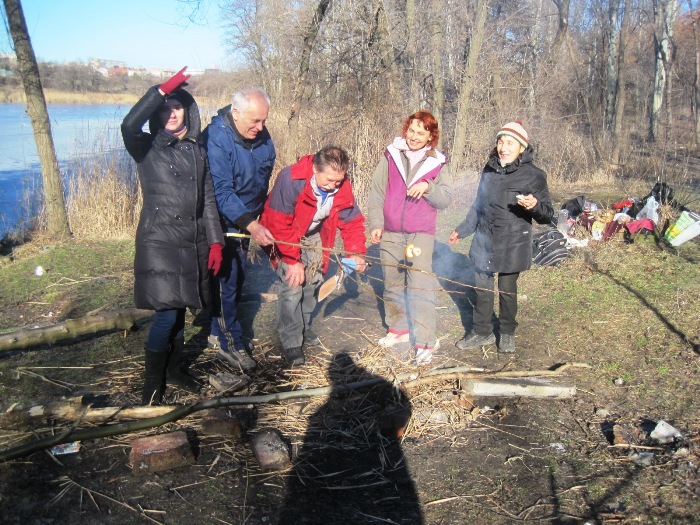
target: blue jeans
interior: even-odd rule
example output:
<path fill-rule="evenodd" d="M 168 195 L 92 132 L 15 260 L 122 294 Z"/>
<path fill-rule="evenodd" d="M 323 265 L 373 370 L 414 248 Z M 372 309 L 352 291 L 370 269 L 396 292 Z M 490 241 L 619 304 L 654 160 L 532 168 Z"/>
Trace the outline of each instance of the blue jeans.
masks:
<path fill-rule="evenodd" d="M 148 350 L 154 352 L 168 352 L 171 341 L 175 339 L 180 339 L 184 337 L 185 315 L 185 308 L 177 308 L 179 309 L 162 310 L 155 313 L 148 336 L 147 345 Z"/>
<path fill-rule="evenodd" d="M 223 261 L 218 275 L 212 279 L 212 300 L 211 333 L 218 339 L 219 347 L 225 351 L 245 349 L 242 327 L 239 321 L 237 308 L 245 278 L 245 265 L 247 256 L 248 242 L 242 242 L 234 238 L 226 237 L 223 252 Z"/>

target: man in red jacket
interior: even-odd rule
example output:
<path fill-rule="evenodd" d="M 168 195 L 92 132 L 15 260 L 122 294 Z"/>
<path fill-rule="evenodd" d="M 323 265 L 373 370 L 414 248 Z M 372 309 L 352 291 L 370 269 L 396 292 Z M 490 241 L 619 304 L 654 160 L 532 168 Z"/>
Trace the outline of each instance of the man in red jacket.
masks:
<path fill-rule="evenodd" d="M 329 264 L 330 252 L 334 245 L 337 230 L 339 229 L 348 258 L 353 259 L 359 272 L 363 272 L 367 266 L 364 257 L 366 251 L 364 217 L 355 202 L 347 173 L 350 162 L 348 154 L 340 147 L 326 146 L 315 154 L 303 157 L 296 163 L 281 170 L 269 195 L 260 221 L 280 243 L 266 249 L 281 281 L 281 287 L 278 296 L 278 319 L 277 328 L 285 358 L 290 365 L 302 365 L 305 361 L 302 345 L 314 345 L 320 342 L 310 328 L 310 317 L 317 304 L 317 292 Z"/>

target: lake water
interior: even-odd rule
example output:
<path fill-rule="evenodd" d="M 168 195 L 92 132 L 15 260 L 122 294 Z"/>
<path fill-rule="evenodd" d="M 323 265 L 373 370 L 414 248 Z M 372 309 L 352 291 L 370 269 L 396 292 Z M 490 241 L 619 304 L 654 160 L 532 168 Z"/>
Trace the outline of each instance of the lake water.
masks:
<path fill-rule="evenodd" d="M 29 218 L 31 204 L 41 187 L 41 174 L 32 127 L 23 104 L 0 104 L 0 238 L 7 232 L 17 227 L 19 221 Z M 48 108 L 56 151 L 62 171 L 76 159 L 122 147 L 119 125 L 131 106 L 123 105 L 58 105 L 50 104 Z"/>

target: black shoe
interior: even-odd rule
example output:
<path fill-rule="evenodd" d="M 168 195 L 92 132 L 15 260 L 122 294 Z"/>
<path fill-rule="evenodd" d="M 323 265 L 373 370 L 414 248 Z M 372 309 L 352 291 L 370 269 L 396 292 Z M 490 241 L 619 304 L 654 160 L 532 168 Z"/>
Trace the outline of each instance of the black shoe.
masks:
<path fill-rule="evenodd" d="M 160 404 L 165 390 L 165 371 L 168 358 L 168 351 L 156 352 L 146 349 L 145 356 L 145 366 L 144 383 L 142 395 L 142 404 L 147 405 L 151 404 L 156 405 Z"/>
<path fill-rule="evenodd" d="M 197 394 L 201 388 L 201 384 L 191 375 L 186 371 L 184 355 L 184 339 L 177 339 L 172 341 L 170 354 L 169 355 L 166 370 L 166 383 Z"/>
<path fill-rule="evenodd" d="M 288 364 L 297 366 L 305 364 L 305 358 L 304 353 L 302 347 L 283 348 L 283 354 Z"/>
<path fill-rule="evenodd" d="M 468 350 L 490 345 L 494 344 L 496 341 L 495 335 L 492 333 L 488 335 L 480 335 L 474 332 L 471 332 L 463 338 L 455 343 L 456 347 L 461 350 Z"/>
<path fill-rule="evenodd" d="M 321 345 L 321 340 L 310 327 L 305 329 L 303 339 L 303 346 L 316 346 Z"/>
<path fill-rule="evenodd" d="M 515 340 L 513 334 L 500 334 L 500 340 L 498 346 L 498 352 L 503 353 L 515 353 Z"/>

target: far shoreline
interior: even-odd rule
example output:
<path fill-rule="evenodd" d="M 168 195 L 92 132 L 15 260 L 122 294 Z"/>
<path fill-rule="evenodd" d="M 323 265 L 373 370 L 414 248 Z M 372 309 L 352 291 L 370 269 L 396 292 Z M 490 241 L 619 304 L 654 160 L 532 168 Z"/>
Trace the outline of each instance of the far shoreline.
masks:
<path fill-rule="evenodd" d="M 99 105 L 133 105 L 138 101 L 139 95 L 127 93 L 111 93 L 89 92 L 83 93 L 69 92 L 49 89 L 45 89 L 44 94 L 47 104 L 65 104 L 86 105 L 90 104 Z M 4 104 L 26 104 L 25 96 L 23 91 L 18 89 L 3 91 L 0 98 Z"/>

